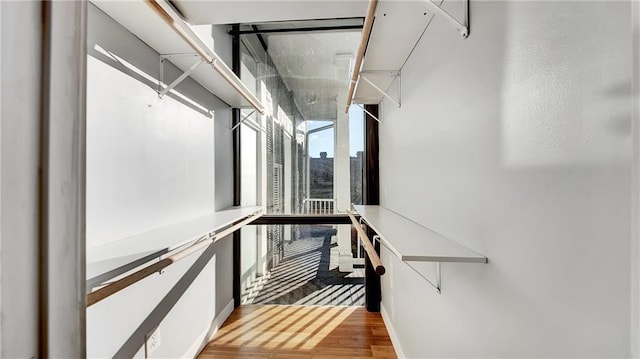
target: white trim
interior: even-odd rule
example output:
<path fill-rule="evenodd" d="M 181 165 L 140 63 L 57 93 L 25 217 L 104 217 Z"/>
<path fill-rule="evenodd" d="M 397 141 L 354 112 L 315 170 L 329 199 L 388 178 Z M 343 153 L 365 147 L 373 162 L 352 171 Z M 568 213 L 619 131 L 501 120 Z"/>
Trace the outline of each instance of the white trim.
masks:
<path fill-rule="evenodd" d="M 191 346 L 185 353 L 182 357 L 185 358 L 196 358 L 200 353 L 206 346 L 233 311 L 234 309 L 234 301 L 232 298 L 225 307 L 214 319 L 209 327 L 205 331 L 201 333 Z"/>
<path fill-rule="evenodd" d="M 631 251 L 630 260 L 631 271 L 630 276 L 631 283 L 630 298 L 631 305 L 630 310 L 631 323 L 630 330 L 630 357 L 635 358 L 640 358 L 640 97 L 637 92 L 640 88 L 640 65 L 637 63 L 640 58 L 640 5 L 634 1 L 631 5 L 632 13 L 632 44 L 633 54 L 632 95 L 633 119 L 632 123 L 633 153 L 632 169 L 631 208 L 631 240 L 630 247 Z"/>
<path fill-rule="evenodd" d="M 2 157 L 1 154 L 2 142 L 1 140 L 2 134 L 2 84 L 0 80 L 0 158 Z M 0 164 L 0 205 L 2 202 L 1 194 L 2 190 L 2 167 Z M 2 348 L 2 329 L 3 325 L 0 322 L 0 355 L 3 355 Z M 3 312 L 2 301 L 2 281 L 0 280 L 0 312 Z M 0 40 L 0 77 L 1 79 L 2 67 L 2 43 Z M 0 230 L 0 259 L 2 256 L 2 236 Z M 0 207 L 0 228 L 2 228 L 2 217 L 1 204 Z M 2 18 L 2 9 L 3 5 L 0 1 L 0 22 Z M 0 24 L 0 39 L 2 39 L 2 27 Z M 2 277 L 1 265 L 0 267 L 0 278 Z"/>
<path fill-rule="evenodd" d="M 402 349 L 398 336 L 392 323 L 392 321 L 387 312 L 383 302 L 381 305 L 381 315 L 383 319 L 385 325 L 390 337 L 394 350 L 398 358 L 402 359 L 403 358 L 407 358 Z"/>
<path fill-rule="evenodd" d="M 43 47 L 46 55 L 43 61 L 42 131 L 40 160 L 42 173 L 42 180 L 40 188 L 40 250 L 46 253 L 42 256 L 40 292 L 41 309 L 40 318 L 40 355 L 46 357 L 74 358 L 86 356 L 86 341 L 85 238 L 86 210 L 85 206 L 86 102 L 87 20 L 88 1 L 54 1 L 45 3 L 45 29 L 48 35 L 44 40 Z"/>

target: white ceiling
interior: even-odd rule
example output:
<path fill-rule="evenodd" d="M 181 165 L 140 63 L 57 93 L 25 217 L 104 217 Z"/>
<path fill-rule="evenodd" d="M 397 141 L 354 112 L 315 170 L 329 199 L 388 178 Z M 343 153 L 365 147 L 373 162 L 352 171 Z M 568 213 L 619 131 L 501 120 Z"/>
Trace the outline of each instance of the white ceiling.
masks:
<path fill-rule="evenodd" d="M 349 31 L 347 32 L 317 32 L 297 34 L 273 35 L 266 36 L 269 54 L 284 82 L 293 94 L 300 111 L 307 120 L 336 120 L 339 103 L 340 111 L 346 99 L 349 82 L 349 71 L 350 59 L 354 59 L 361 35 L 360 31 Z"/>
<path fill-rule="evenodd" d="M 208 1 L 198 0 L 173 0 L 173 3 L 191 24 L 218 24 L 249 23 L 298 20 L 361 17 L 365 16 L 369 0 L 347 0 L 343 1 L 333 0 L 282 0 L 278 1 L 270 0 L 253 0 L 249 1 L 241 0 L 212 0 Z"/>
<path fill-rule="evenodd" d="M 346 93 L 349 83 L 349 59 L 354 58 L 361 36 L 361 30 L 344 31 L 261 34 L 267 45 L 269 54 L 287 87 L 293 94 L 296 103 L 304 118 L 311 120 L 335 120 L 337 116 L 338 104 L 346 103 Z M 172 0 L 175 6 L 191 24 L 254 24 L 261 29 L 276 29 L 327 26 L 361 25 L 368 6 L 368 0 L 279 0 L 235 0 Z"/>

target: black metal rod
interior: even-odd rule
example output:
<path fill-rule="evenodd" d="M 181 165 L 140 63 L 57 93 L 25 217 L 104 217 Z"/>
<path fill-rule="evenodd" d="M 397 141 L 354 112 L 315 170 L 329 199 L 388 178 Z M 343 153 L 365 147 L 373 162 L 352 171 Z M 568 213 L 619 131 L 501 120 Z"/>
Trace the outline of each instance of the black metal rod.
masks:
<path fill-rule="evenodd" d="M 46 0 L 41 6 L 42 25 L 41 32 L 42 45 L 41 60 L 40 88 L 41 104 L 40 113 L 41 119 L 40 126 L 40 156 L 39 160 L 40 170 L 38 195 L 39 203 L 38 213 L 39 227 L 38 245 L 39 249 L 38 257 L 38 339 L 38 357 L 49 358 L 49 303 L 48 299 L 49 289 L 49 276 L 47 275 L 49 267 L 49 247 L 47 229 L 49 225 L 47 213 L 48 209 L 48 182 L 49 164 L 48 160 L 49 134 L 48 130 L 49 122 L 49 104 L 51 99 L 50 88 L 51 38 L 52 4 Z"/>
<path fill-rule="evenodd" d="M 238 30 L 236 33 L 233 29 L 230 33 L 233 35 L 237 34 L 241 35 L 254 34 L 282 33 L 310 32 L 321 31 L 329 31 L 352 30 L 361 30 L 363 27 L 363 25 L 353 25 L 331 26 L 312 27 L 290 28 L 268 29 L 257 29 L 253 24 L 254 30 Z"/>
<path fill-rule="evenodd" d="M 231 133 L 233 141 L 232 145 L 233 159 L 233 205 L 238 207 L 241 203 L 241 146 L 240 127 Z M 241 232 L 236 230 L 233 234 L 233 290 L 234 306 L 237 307 L 241 304 Z M 241 63 L 240 42 L 240 35 L 232 35 L 232 71 L 240 78 Z M 235 107 L 232 111 L 232 128 L 241 122 L 241 110 Z M 237 24 L 231 26 L 233 30 L 239 30 L 239 25 Z"/>
<path fill-rule="evenodd" d="M 268 46 L 264 38 L 260 33 L 256 33 L 257 35 L 257 37 L 261 44 L 265 52 L 268 51 Z M 252 25 L 252 27 L 256 32 L 258 29 L 256 25 Z M 241 35 L 240 33 L 239 35 Z"/>
<path fill-rule="evenodd" d="M 331 224 L 335 225 L 340 224 L 351 224 L 349 217 L 345 214 L 334 214 L 332 215 L 264 215 L 252 222 L 251 225 L 308 225 Z"/>

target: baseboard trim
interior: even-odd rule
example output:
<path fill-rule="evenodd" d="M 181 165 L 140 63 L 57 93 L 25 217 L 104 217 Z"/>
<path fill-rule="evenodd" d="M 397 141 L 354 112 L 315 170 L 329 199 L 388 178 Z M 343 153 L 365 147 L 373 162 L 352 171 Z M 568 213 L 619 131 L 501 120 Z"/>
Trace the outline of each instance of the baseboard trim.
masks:
<path fill-rule="evenodd" d="M 211 324 L 209 328 L 199 335 L 197 339 L 188 350 L 183 357 L 186 358 L 196 358 L 200 353 L 206 346 L 209 341 L 211 340 L 218 330 L 234 310 L 234 300 L 232 299 L 218 315 L 214 319 Z"/>
<path fill-rule="evenodd" d="M 384 303 L 382 303 L 381 308 L 381 315 L 383 319 L 393 345 L 395 351 L 398 358 L 404 359 L 406 357 L 403 352 L 401 345 L 391 319 L 385 308 Z"/>

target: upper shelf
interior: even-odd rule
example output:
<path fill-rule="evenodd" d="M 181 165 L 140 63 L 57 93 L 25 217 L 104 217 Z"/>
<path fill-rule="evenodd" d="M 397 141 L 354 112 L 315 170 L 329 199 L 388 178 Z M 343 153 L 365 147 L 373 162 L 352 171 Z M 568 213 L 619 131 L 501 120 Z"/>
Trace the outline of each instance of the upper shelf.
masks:
<path fill-rule="evenodd" d="M 242 108 L 247 107 L 252 107 L 262 114 L 265 108 L 233 72 L 197 34 L 195 30 L 181 18 L 177 11 L 165 0 L 139 1 L 123 1 L 91 0 L 95 5 L 152 48 L 161 55 L 194 53 L 198 55 L 209 64 L 204 63 L 193 71 L 190 76 L 230 106 Z M 169 60 L 183 71 L 188 72 L 195 62 L 194 57 L 173 57 Z"/>
<path fill-rule="evenodd" d="M 354 205 L 354 208 L 372 229 L 380 236 L 382 243 L 403 261 L 453 262 L 487 263 L 487 258 L 447 238 L 381 206 L 367 205 Z"/>
<path fill-rule="evenodd" d="M 157 258 L 161 255 L 190 244 L 197 240 L 207 237 L 242 219 L 253 216 L 257 219 L 261 213 L 261 207 L 235 207 L 171 225 L 95 247 L 87 248 L 86 259 L 86 277 L 88 281 L 88 287 L 101 283 L 106 279 L 110 279 L 149 261 Z"/>
<path fill-rule="evenodd" d="M 359 73 L 353 76 L 358 78 L 355 84 L 355 92 L 351 102 L 361 104 L 379 104 L 390 89 L 413 50 L 432 20 L 436 15 L 441 16 L 454 25 L 465 39 L 468 35 L 468 26 L 462 24 L 440 6 L 444 5 L 444 1 L 435 2 L 428 0 L 406 1 L 381 0 L 376 2 L 375 16 L 369 37 L 362 40 L 366 42 L 366 50 Z M 451 3 L 453 8 L 457 6 L 461 9 L 451 9 L 463 13 L 463 22 L 467 23 L 468 1 L 456 1 Z"/>
<path fill-rule="evenodd" d="M 429 12 L 424 5 L 416 1 L 379 1 L 362 68 L 360 73 L 366 77 L 384 91 L 388 91 L 396 77 L 393 73 L 400 70 L 406 61 L 412 50 L 429 24 L 434 12 Z M 360 80 L 357 85 L 353 101 L 354 103 L 371 104 L 378 104 L 383 99 L 383 95 L 368 82 Z"/>

